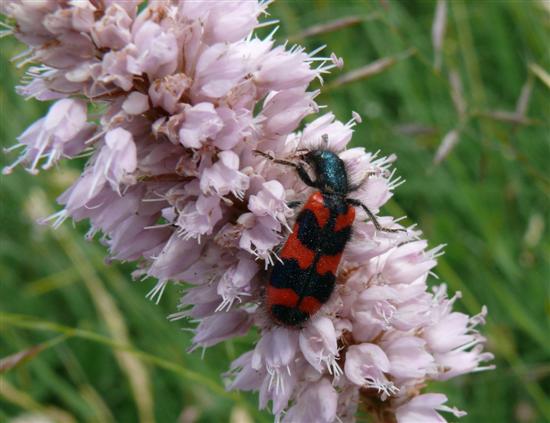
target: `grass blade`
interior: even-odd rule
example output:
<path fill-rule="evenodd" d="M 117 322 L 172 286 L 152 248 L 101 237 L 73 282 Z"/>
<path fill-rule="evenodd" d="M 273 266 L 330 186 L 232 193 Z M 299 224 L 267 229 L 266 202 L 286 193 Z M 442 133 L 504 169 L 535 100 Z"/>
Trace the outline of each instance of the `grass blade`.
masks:
<path fill-rule="evenodd" d="M 154 365 L 162 369 L 173 372 L 184 378 L 190 382 L 199 383 L 218 395 L 238 402 L 240 399 L 238 394 L 228 392 L 216 382 L 203 376 L 199 373 L 183 367 L 177 363 L 172 362 L 137 349 L 127 344 L 118 342 L 108 337 L 92 331 L 60 325 L 56 323 L 37 319 L 32 316 L 8 313 L 0 313 L 0 318 L 1 326 L 9 326 L 42 332 L 53 332 L 62 334 L 68 338 L 73 337 L 82 339 L 100 344 L 105 345 L 113 349 L 126 352 L 146 362 Z"/>
<path fill-rule="evenodd" d="M 438 0 L 437 3 L 433 22 L 432 27 L 432 42 L 434 50 L 434 67 L 436 70 L 440 70 L 442 63 L 442 52 L 445 33 L 447 21 L 447 0 Z"/>
<path fill-rule="evenodd" d="M 308 27 L 303 31 L 295 35 L 291 35 L 288 40 L 292 41 L 301 40 L 305 38 L 320 35 L 356 25 L 366 21 L 375 19 L 379 17 L 377 13 L 363 17 L 359 16 L 349 16 L 318 24 Z"/>
<path fill-rule="evenodd" d="M 531 63 L 530 65 L 529 63 L 529 68 L 546 86 L 546 87 L 550 89 L 550 74 L 543 68 L 539 65 L 535 63 Z"/>
<path fill-rule="evenodd" d="M 64 341 L 67 337 L 65 335 L 61 335 L 57 337 L 45 342 L 31 347 L 8 356 L 0 359 L 0 374 L 7 372 L 35 358 L 39 354 L 45 350 L 54 346 Z"/>
<path fill-rule="evenodd" d="M 412 48 L 396 55 L 386 57 L 378 60 L 358 69 L 346 73 L 338 78 L 333 82 L 326 88 L 337 88 L 350 83 L 370 78 L 381 73 L 390 68 L 399 62 L 407 59 L 415 54 L 416 54 L 416 49 Z"/>

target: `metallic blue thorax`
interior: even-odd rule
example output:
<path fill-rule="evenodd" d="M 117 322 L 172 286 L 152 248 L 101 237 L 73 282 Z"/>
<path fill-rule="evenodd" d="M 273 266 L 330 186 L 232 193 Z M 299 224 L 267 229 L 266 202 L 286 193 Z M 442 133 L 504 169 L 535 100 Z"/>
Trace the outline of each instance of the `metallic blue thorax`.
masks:
<path fill-rule="evenodd" d="M 331 151 L 325 150 L 315 150 L 307 154 L 304 159 L 308 163 L 313 167 L 317 178 L 317 183 L 320 190 L 326 193 L 333 193 L 346 196 L 349 191 L 349 187 L 346 168 L 344 163 L 336 154 Z"/>

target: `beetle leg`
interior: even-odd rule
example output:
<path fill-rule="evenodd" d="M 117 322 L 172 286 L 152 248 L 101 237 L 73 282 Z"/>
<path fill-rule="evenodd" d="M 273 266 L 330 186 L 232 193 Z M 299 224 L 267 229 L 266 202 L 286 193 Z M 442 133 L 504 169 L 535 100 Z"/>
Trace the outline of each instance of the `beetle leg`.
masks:
<path fill-rule="evenodd" d="M 394 233 L 401 232 L 406 232 L 406 229 L 402 228 L 388 228 L 384 227 L 380 224 L 375 216 L 368 207 L 358 200 L 349 198 L 345 200 L 349 204 L 354 206 L 361 207 L 367 214 L 375 227 L 378 231 Z"/>

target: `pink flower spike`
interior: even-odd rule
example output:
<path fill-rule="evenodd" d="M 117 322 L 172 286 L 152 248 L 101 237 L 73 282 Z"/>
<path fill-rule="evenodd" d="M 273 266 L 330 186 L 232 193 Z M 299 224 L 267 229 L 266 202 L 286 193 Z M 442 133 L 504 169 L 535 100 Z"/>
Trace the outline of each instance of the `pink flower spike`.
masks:
<path fill-rule="evenodd" d="M 484 351 L 485 338 L 479 331 L 486 318 L 486 308 L 473 317 L 452 310 L 460 294 L 448 296 L 445 284 L 433 285 L 430 280 L 443 246 L 431 249 L 413 224 L 406 229 L 393 216 L 377 216 L 402 181 L 393 167 L 396 155 L 381 156 L 362 147 L 348 148 L 360 117 L 355 111 L 347 121 L 340 121 L 331 110 L 319 115 L 318 94 L 309 84 L 344 62 L 336 55 L 317 57 L 324 46 L 312 51 L 275 40 L 276 29 L 263 39 L 252 32 L 275 21 L 260 21 L 271 0 L 93 1 L 12 0 L 0 3 L 14 36 L 28 47 L 15 58 L 21 68 L 30 62 L 18 94 L 40 101 L 53 101 L 48 112 L 17 137 L 22 153 L 3 173 L 11 173 L 19 163 L 32 173 L 51 168 L 63 158 L 88 158 L 77 180 L 57 199 L 62 209 L 46 219 L 56 228 L 67 218 L 90 221 L 86 239 L 98 238 L 108 251 L 107 259 L 134 262 L 138 266 L 131 276 L 152 285 L 146 297 L 158 302 L 174 282 L 182 291 L 177 312 L 170 316 L 185 325 L 196 324 L 191 351 L 244 335 L 253 327 L 258 335 L 255 346 L 233 362 L 225 375 L 227 388 L 258 392 L 260 409 L 269 407 L 277 422 L 354 422 L 360 402 L 368 402 L 374 413 L 400 423 L 445 421 L 439 412 L 463 413 L 446 406 L 444 394 L 422 394 L 422 387 L 433 380 L 442 381 L 467 373 L 491 369 L 492 354 Z M 364 208 L 357 206 L 351 239 L 337 258 L 340 266 L 303 261 L 299 274 L 289 271 L 283 284 L 270 280 L 273 263 L 290 264 L 293 259 L 287 250 L 305 251 L 300 244 L 325 219 L 317 214 L 306 224 L 300 223 L 289 249 L 282 250 L 305 203 L 318 188 L 304 184 L 304 174 L 320 179 L 305 156 L 313 150 L 330 150 L 343 161 L 352 199 L 368 207 L 382 227 L 407 230 L 392 232 L 381 230 Z M 320 309 L 299 327 L 283 327 L 273 319 L 272 292 L 278 289 L 279 300 L 304 310 L 317 308 L 309 287 L 330 282 L 334 273 L 334 288 Z M 341 196 L 325 189 L 326 199 Z"/>

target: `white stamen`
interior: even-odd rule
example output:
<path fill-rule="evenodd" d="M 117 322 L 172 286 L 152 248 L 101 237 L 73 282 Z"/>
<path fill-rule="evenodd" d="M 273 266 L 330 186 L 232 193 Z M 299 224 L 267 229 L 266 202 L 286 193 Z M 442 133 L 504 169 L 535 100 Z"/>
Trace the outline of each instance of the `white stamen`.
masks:
<path fill-rule="evenodd" d="M 158 282 L 153 289 L 149 291 L 149 292 L 146 296 L 146 298 L 150 300 L 154 300 L 156 304 L 159 304 L 161 298 L 163 294 L 167 284 L 167 281 L 163 280 L 159 280 Z M 155 299 L 156 296 L 156 301 Z"/>

